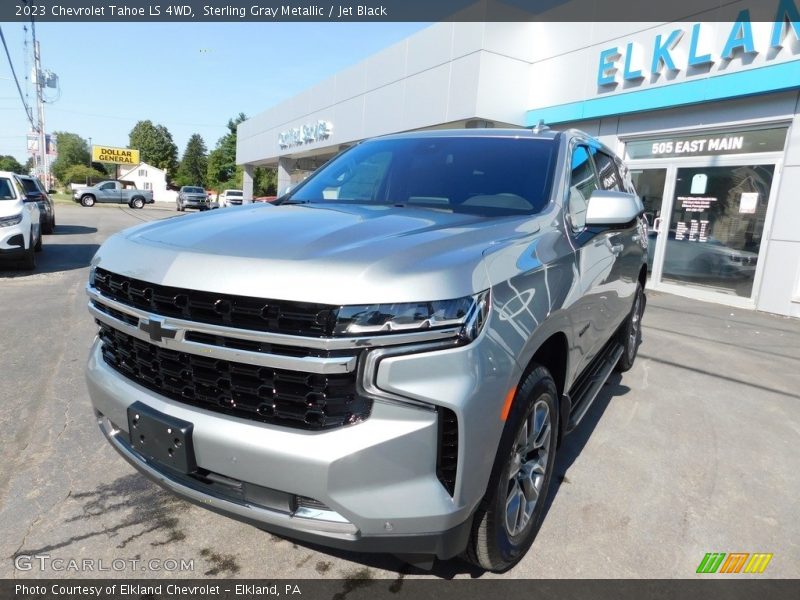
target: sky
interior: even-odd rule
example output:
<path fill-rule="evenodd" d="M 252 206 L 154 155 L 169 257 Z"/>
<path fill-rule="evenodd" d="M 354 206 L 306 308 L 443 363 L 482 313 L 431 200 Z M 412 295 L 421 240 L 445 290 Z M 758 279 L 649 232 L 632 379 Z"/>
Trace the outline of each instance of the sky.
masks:
<path fill-rule="evenodd" d="M 45 105 L 46 131 L 71 131 L 98 144 L 127 147 L 129 133 L 137 121 L 148 119 L 169 128 L 181 156 L 190 135 L 200 133 L 210 151 L 225 133 L 227 120 L 243 112 L 250 117 L 427 26 L 421 23 L 138 23 L 36 23 L 36 31 L 41 47 L 42 67 L 59 75 L 60 93 L 48 88 L 45 95 L 55 101 Z M 0 46 L 0 155 L 11 154 L 23 163 L 27 160 L 26 137 L 29 127 L 5 54 Z M 0 23 L 20 82 L 31 106 L 35 106 L 35 91 L 29 81 L 32 64 L 31 52 L 26 52 L 24 42 L 30 39 L 30 23 L 27 36 L 21 23 Z"/>

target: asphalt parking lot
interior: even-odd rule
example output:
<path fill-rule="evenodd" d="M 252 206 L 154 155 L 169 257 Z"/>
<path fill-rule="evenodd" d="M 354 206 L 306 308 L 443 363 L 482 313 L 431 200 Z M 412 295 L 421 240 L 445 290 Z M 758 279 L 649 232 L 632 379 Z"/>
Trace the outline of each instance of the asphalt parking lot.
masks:
<path fill-rule="evenodd" d="M 502 577 L 529 578 L 692 578 L 705 552 L 767 552 L 775 555 L 762 577 L 800 577 L 800 321 L 651 293 L 644 321 L 644 341 L 634 370 L 612 378 L 577 431 L 567 438 L 558 457 L 548 511 L 538 538 L 523 562 Z M 105 443 L 94 421 L 83 379 L 84 362 L 95 330 L 83 292 L 89 260 L 103 239 L 123 227 L 176 215 L 175 210 L 150 205 L 140 212 L 117 206 L 82 207 L 59 204 L 57 233 L 47 237 L 35 273 L 0 271 L 1 337 L 0 371 L 0 577 L 168 577 L 335 578 L 386 579 L 385 586 L 396 586 L 405 577 L 491 577 L 458 560 L 437 564 L 431 574 L 409 568 L 390 556 L 353 554 L 317 548 L 283 539 L 209 512 L 172 497 L 135 472 Z M 29 570 L 15 568 L 15 557 L 31 555 L 102 562 L 126 567 L 116 572 L 41 569 L 35 560 Z M 192 561 L 187 570 L 142 570 L 142 561 Z"/>

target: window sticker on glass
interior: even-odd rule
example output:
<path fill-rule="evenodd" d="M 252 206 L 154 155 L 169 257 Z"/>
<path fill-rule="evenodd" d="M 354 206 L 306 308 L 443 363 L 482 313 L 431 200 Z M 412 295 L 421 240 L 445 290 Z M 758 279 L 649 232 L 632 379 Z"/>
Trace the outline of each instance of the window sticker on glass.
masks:
<path fill-rule="evenodd" d="M 741 193 L 739 207 L 739 213 L 744 214 L 755 214 L 758 202 L 759 194 L 756 192 L 744 192 L 746 193 Z"/>
<path fill-rule="evenodd" d="M 691 185 L 690 194 L 704 194 L 706 191 L 708 178 L 706 174 L 702 173 L 698 173 L 693 176 Z"/>

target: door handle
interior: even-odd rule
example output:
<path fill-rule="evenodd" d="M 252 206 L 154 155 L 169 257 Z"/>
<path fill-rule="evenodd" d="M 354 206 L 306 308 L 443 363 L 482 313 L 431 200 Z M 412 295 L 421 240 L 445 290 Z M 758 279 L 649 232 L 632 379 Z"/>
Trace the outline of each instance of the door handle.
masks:
<path fill-rule="evenodd" d="M 659 234 L 662 232 L 660 230 L 662 219 L 661 217 L 656 217 L 653 222 L 652 230 Z"/>
<path fill-rule="evenodd" d="M 611 238 L 606 238 L 606 244 L 610 251 L 617 257 L 624 249 L 624 245 L 620 243 L 615 243 L 611 241 Z"/>

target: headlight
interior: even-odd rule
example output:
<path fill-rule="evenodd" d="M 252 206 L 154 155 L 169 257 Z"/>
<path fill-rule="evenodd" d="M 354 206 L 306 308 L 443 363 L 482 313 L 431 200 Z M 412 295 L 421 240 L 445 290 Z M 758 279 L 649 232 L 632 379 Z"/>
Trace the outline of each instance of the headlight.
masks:
<path fill-rule="evenodd" d="M 13 226 L 19 224 L 22 220 L 22 213 L 12 216 L 4 217 L 0 217 L 0 227 L 6 227 Z"/>
<path fill-rule="evenodd" d="M 343 306 L 339 309 L 335 330 L 336 335 L 386 334 L 391 333 L 420 331 L 462 326 L 461 335 L 465 340 L 471 341 L 479 334 L 488 315 L 490 304 L 488 290 L 476 295 L 447 300 L 424 302 Z"/>

